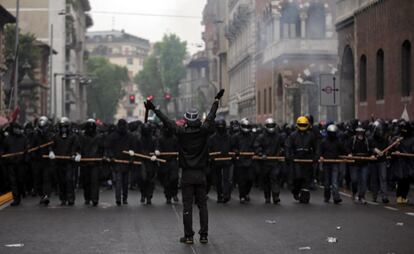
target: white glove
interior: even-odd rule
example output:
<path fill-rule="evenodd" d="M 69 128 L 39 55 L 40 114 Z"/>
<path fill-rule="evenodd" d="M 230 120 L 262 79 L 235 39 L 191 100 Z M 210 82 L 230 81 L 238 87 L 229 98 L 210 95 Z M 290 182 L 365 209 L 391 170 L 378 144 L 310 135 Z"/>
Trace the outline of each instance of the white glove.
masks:
<path fill-rule="evenodd" d="M 154 154 L 152 157 L 151 155 L 151 161 L 153 161 L 153 162 L 157 160 L 157 158 Z"/>
<path fill-rule="evenodd" d="M 54 160 L 56 157 L 53 151 L 50 151 L 49 154 L 49 159 Z"/>
<path fill-rule="evenodd" d="M 80 154 L 76 154 L 75 158 L 75 162 L 80 162 L 81 160 L 81 155 Z"/>
<path fill-rule="evenodd" d="M 134 156 L 135 154 L 133 150 L 129 150 L 128 152 L 130 156 Z"/>
<path fill-rule="evenodd" d="M 155 150 L 155 154 L 156 156 L 160 156 L 160 154 L 161 154 L 159 150 Z"/>

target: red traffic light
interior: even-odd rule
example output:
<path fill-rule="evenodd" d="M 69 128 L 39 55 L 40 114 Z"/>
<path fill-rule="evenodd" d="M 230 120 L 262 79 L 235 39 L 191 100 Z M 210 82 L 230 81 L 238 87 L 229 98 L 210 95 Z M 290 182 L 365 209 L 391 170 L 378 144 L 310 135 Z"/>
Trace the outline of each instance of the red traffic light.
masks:
<path fill-rule="evenodd" d="M 151 101 L 155 98 L 153 97 L 155 96 L 151 95 L 147 97 L 147 101 Z"/>
<path fill-rule="evenodd" d="M 136 100 L 135 95 L 130 95 L 129 98 L 130 104 L 135 104 L 135 98 Z"/>
<path fill-rule="evenodd" d="M 172 97 L 171 93 L 165 93 L 164 97 L 166 101 L 167 100 L 168 101 L 172 99 Z"/>

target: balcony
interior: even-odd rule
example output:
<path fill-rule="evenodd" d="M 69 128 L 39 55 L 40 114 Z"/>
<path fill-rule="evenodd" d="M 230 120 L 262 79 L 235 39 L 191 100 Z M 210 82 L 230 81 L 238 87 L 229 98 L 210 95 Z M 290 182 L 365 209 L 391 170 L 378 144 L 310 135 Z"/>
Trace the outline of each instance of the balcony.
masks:
<path fill-rule="evenodd" d="M 277 59 L 283 55 L 293 55 L 297 54 L 304 55 L 315 55 L 319 54 L 326 55 L 336 55 L 338 43 L 336 39 L 282 39 L 282 40 L 275 42 L 267 47 L 264 52 L 264 57 L 263 62 L 268 62 Z"/>

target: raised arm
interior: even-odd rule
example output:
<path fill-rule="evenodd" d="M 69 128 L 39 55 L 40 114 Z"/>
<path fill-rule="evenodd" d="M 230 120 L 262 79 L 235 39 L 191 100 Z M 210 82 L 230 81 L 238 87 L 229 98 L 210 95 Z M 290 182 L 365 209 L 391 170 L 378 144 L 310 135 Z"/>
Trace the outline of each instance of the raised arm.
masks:
<path fill-rule="evenodd" d="M 208 129 L 212 127 L 213 124 L 216 117 L 216 114 L 219 106 L 219 102 L 222 97 L 224 94 L 225 90 L 223 89 L 222 88 L 216 96 L 213 104 L 208 115 L 207 116 L 205 121 L 203 125 Z"/>
<path fill-rule="evenodd" d="M 147 111 L 152 110 L 156 115 L 162 122 L 166 128 L 167 128 L 175 134 L 177 133 L 177 130 L 178 128 L 176 124 L 173 120 L 171 120 L 164 114 L 158 109 L 156 109 L 155 105 L 150 101 L 147 100 L 144 104 Z"/>

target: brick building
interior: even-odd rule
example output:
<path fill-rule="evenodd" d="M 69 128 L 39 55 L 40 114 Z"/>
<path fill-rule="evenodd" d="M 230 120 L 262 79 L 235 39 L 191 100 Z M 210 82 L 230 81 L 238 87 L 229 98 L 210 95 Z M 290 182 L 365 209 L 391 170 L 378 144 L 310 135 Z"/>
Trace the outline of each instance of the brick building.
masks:
<path fill-rule="evenodd" d="M 342 107 L 340 111 L 341 120 L 347 120 L 353 118 L 367 119 L 373 117 L 390 119 L 404 116 L 414 120 L 414 86 L 413 82 L 414 72 L 412 45 L 414 41 L 414 1 L 410 0 L 337 0 L 337 14 L 336 26 L 339 42 L 339 66 Z"/>

